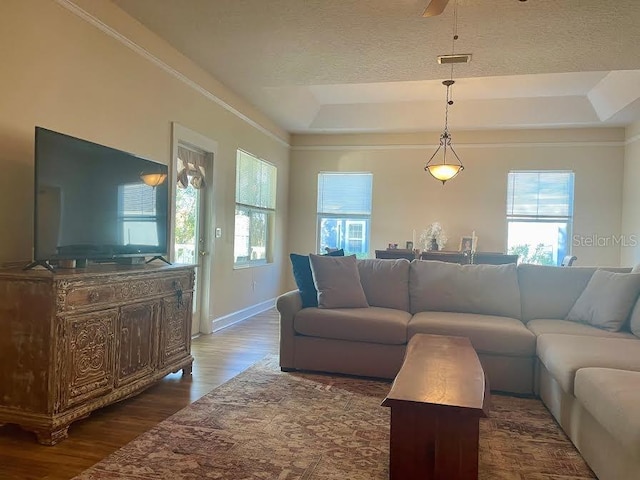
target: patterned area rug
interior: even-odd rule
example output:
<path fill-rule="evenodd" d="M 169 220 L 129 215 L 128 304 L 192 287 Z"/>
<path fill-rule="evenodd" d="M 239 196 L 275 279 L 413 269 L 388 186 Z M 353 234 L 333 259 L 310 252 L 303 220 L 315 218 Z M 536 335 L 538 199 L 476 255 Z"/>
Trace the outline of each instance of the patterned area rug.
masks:
<path fill-rule="evenodd" d="M 267 358 L 177 413 L 80 475 L 76 479 L 117 479 L 140 480 L 162 479 L 285 480 L 388 480 L 389 409 L 379 405 L 390 388 L 390 383 L 336 376 L 280 372 L 275 356 Z M 591 479 L 595 477 L 539 400 L 501 396 L 492 396 L 490 419 L 481 420 L 480 479 L 491 480 Z"/>

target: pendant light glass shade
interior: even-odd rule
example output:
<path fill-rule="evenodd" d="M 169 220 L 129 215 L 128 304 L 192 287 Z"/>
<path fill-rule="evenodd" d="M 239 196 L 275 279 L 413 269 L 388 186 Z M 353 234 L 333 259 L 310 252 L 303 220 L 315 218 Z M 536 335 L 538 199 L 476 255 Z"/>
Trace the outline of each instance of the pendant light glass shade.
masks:
<path fill-rule="evenodd" d="M 160 185 L 166 180 L 168 174 L 160 173 L 141 173 L 140 176 L 141 180 L 147 185 L 153 187 Z"/>
<path fill-rule="evenodd" d="M 461 171 L 465 168 L 459 165 L 443 164 L 428 166 L 429 173 L 435 178 L 443 182 L 443 184 L 457 175 Z"/>

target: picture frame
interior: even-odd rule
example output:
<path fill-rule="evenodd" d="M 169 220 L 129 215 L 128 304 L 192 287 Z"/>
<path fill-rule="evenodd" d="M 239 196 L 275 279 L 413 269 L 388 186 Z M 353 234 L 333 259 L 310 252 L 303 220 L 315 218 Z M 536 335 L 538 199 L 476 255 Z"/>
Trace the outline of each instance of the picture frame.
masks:
<path fill-rule="evenodd" d="M 413 251 L 414 247 L 414 242 L 412 241 L 406 241 L 406 250 L 410 250 Z"/>
<path fill-rule="evenodd" d="M 478 237 L 468 236 L 463 236 L 460 240 L 459 252 L 476 251 Z"/>

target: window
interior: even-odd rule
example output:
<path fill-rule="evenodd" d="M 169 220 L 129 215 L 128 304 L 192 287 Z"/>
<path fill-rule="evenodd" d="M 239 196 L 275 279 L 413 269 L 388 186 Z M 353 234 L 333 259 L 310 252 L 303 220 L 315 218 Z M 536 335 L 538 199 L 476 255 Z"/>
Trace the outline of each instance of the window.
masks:
<path fill-rule="evenodd" d="M 347 173 L 325 172 L 318 175 L 318 194 L 317 207 L 318 229 L 318 251 L 324 253 L 326 249 L 341 248 L 345 250 L 345 254 L 355 254 L 360 258 L 367 258 L 369 247 L 372 188 L 372 173 Z"/>
<path fill-rule="evenodd" d="M 156 206 L 156 189 L 141 182 L 118 186 L 118 208 L 120 241 L 122 245 L 159 245 L 158 230 L 158 222 Z"/>
<path fill-rule="evenodd" d="M 238 150 L 237 154 L 236 177 L 236 200 L 234 250 L 234 267 L 247 266 L 272 262 L 271 248 L 276 200 L 276 167 L 244 151 Z"/>
<path fill-rule="evenodd" d="M 508 174 L 507 201 L 508 244 L 508 253 L 520 255 L 519 262 L 551 265 L 560 265 L 564 256 L 570 254 L 570 243 L 573 215 L 574 173 L 570 171 L 513 171 Z"/>

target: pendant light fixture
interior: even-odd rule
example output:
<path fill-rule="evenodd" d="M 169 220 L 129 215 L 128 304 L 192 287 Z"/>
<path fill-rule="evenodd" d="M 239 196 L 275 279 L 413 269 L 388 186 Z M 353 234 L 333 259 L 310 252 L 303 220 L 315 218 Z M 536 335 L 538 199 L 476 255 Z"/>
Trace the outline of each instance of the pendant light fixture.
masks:
<path fill-rule="evenodd" d="M 163 173 L 148 173 L 142 172 L 140 175 L 140 179 L 147 185 L 155 188 L 163 183 L 167 177 L 167 174 Z"/>
<path fill-rule="evenodd" d="M 451 97 L 451 87 L 455 82 L 453 78 L 453 62 L 451 62 L 451 70 L 450 79 L 442 82 L 446 87 L 445 125 L 443 133 L 440 136 L 440 144 L 423 169 L 429 172 L 433 177 L 443 183 L 453 178 L 461 172 L 464 168 L 460 159 L 452 145 L 452 139 L 448 129 L 448 115 L 449 107 L 454 103 Z M 446 57 L 455 58 L 455 42 L 458 38 L 457 31 L 457 1 L 454 10 L 454 22 L 453 35 L 452 54 Z M 466 54 L 467 62 L 471 56 Z M 437 154 L 441 153 L 441 157 Z"/>

